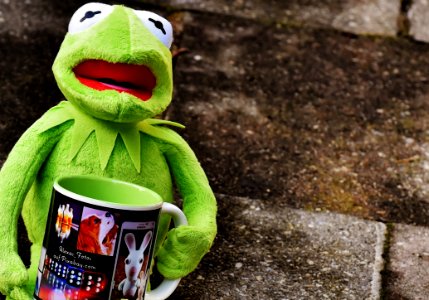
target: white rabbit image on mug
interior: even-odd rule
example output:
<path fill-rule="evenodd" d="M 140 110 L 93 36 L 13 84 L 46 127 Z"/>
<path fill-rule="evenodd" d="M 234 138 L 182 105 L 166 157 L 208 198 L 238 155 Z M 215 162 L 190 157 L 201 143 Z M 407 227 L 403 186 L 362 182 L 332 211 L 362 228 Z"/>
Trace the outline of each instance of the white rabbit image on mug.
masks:
<path fill-rule="evenodd" d="M 142 267 L 145 260 L 144 257 L 144 252 L 150 242 L 152 238 L 152 230 L 146 233 L 139 249 L 137 251 L 135 237 L 133 233 L 127 233 L 124 238 L 126 245 L 128 249 L 129 253 L 125 261 L 125 272 L 126 278 L 119 283 L 118 289 L 122 291 L 124 297 L 134 297 L 137 291 L 141 285 L 140 278 L 137 277 L 141 272 Z"/>

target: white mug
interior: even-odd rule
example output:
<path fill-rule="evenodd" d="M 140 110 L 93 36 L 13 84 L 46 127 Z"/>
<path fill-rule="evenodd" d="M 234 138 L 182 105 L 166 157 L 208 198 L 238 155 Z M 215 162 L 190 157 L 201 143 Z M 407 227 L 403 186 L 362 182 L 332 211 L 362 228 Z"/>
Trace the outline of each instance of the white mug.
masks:
<path fill-rule="evenodd" d="M 35 300 L 67 300 L 71 299 L 106 300 L 158 300 L 165 299 L 173 293 L 180 280 L 165 280 L 153 291 L 146 291 L 154 251 L 159 218 L 161 214 L 168 214 L 172 216 L 175 226 L 187 225 L 186 217 L 180 209 L 171 204 L 164 202 L 158 194 L 151 190 L 134 184 L 107 178 L 84 175 L 63 177 L 55 182 L 46 228 L 34 294 Z"/>

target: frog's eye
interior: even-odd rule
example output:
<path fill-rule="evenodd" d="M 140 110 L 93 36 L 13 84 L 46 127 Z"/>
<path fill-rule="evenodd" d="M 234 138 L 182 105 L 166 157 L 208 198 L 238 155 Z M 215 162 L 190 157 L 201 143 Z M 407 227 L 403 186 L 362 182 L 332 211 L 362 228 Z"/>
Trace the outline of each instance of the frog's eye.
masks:
<path fill-rule="evenodd" d="M 78 9 L 73 15 L 69 23 L 68 32 L 72 34 L 75 33 L 80 32 L 88 28 L 102 20 L 110 14 L 114 10 L 113 6 L 101 3 L 87 3 Z"/>
<path fill-rule="evenodd" d="M 172 25 L 164 18 L 154 13 L 146 11 L 135 11 L 136 14 L 141 21 L 151 32 L 154 35 L 168 48 L 170 48 L 173 40 Z"/>

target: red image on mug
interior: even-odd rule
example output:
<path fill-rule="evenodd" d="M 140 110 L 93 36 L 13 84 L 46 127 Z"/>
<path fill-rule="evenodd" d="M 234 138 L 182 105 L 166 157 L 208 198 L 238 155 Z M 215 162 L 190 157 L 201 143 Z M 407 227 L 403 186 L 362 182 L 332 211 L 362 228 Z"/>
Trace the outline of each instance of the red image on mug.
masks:
<path fill-rule="evenodd" d="M 89 253 L 112 256 L 114 251 L 118 229 L 118 225 L 115 223 L 115 219 L 113 214 L 107 211 L 100 210 L 84 207 L 81 222 L 80 222 L 78 239 L 76 248 L 79 250 L 84 251 Z"/>

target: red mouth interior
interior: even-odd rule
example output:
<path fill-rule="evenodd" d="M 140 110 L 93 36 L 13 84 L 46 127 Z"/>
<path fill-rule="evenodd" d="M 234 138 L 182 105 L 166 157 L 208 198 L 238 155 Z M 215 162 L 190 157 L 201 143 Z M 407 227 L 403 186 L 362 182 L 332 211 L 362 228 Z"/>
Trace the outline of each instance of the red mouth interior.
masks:
<path fill-rule="evenodd" d="M 125 92 L 137 97 L 142 100 L 145 101 L 151 98 L 153 89 L 156 85 L 156 79 L 154 75 L 148 67 L 141 65 L 135 65 L 120 63 L 111 63 L 100 60 L 88 60 L 81 63 L 73 69 L 76 77 L 81 83 L 89 87 L 100 91 L 112 89 L 121 92 Z"/>

